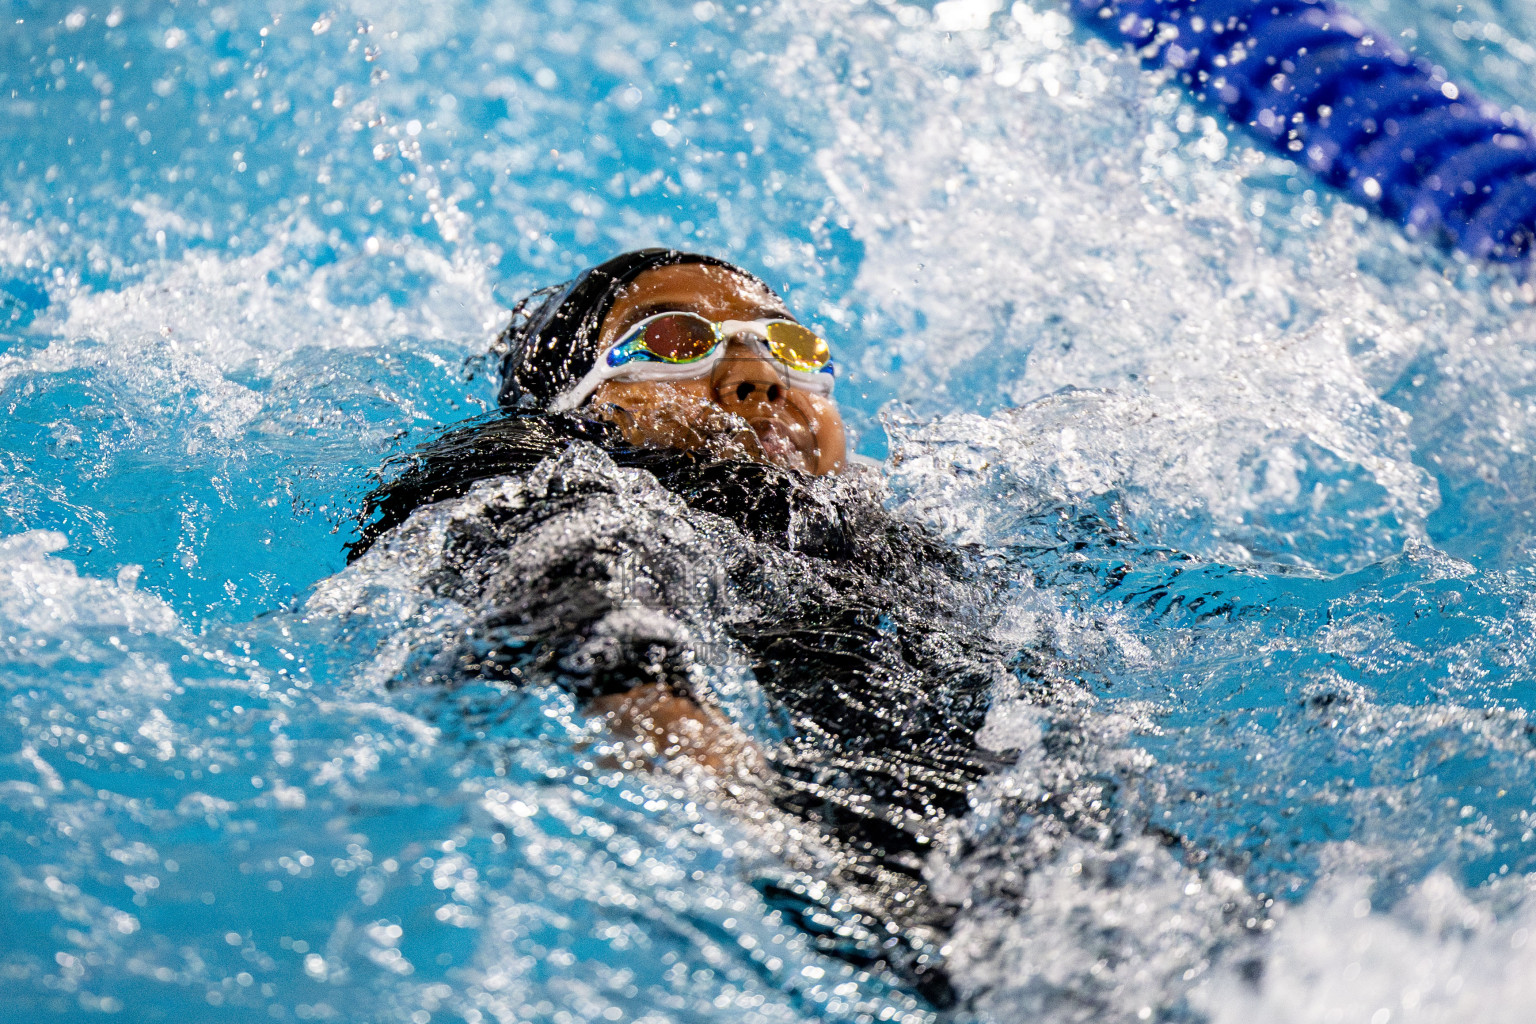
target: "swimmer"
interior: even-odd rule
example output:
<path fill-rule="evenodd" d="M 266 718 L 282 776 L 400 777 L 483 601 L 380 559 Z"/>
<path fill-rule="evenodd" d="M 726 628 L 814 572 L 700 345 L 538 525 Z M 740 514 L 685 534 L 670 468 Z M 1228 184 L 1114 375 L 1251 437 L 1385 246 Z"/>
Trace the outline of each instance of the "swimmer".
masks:
<path fill-rule="evenodd" d="M 364 506 L 364 528 L 351 558 L 380 547 L 428 561 L 431 592 L 461 608 L 455 630 L 423 641 L 400 685 L 556 686 L 652 762 L 701 765 L 733 794 L 760 792 L 786 821 L 778 848 L 791 863 L 811 845 L 832 851 L 842 895 L 822 888 L 819 873 L 761 883 L 765 898 L 811 933 L 822 950 L 862 965 L 885 964 L 940 1006 L 950 999 L 938 952 L 952 911 L 928 896 L 922 862 L 967 805 L 973 785 L 1004 761 L 974 742 L 992 698 L 1046 689 L 1050 672 L 1036 653 L 1000 650 L 988 637 L 988 582 L 963 553 L 885 509 L 882 476 L 852 463 L 833 391 L 837 365 L 830 345 L 753 274 L 712 257 L 653 248 L 624 254 L 521 302 L 494 350 L 501 366 L 500 412 L 454 429 L 406 456 Z M 781 734 L 752 741 L 712 692 L 722 654 L 749 672 Z"/>
<path fill-rule="evenodd" d="M 832 394 L 835 366 L 828 342 L 796 320 L 778 296 L 750 272 L 704 255 L 655 249 L 623 254 L 520 307 L 497 346 L 503 355 L 499 404 L 508 410 L 559 414 L 611 424 L 632 448 L 697 452 L 716 458 L 755 461 L 815 477 L 841 473 L 849 464 L 845 428 Z M 621 692 L 592 693 L 584 707 L 607 720 L 616 732 L 640 741 L 661 756 L 686 756 L 718 772 L 757 771 L 757 753 L 709 709 L 659 683 L 646 682 Z M 388 515 L 374 525 L 374 534 L 394 520 Z"/>

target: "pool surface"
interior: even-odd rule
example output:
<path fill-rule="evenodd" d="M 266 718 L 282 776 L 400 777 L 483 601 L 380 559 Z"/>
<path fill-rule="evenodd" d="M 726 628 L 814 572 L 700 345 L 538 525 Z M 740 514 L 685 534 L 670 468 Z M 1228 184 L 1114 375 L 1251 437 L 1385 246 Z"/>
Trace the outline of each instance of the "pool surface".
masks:
<path fill-rule="evenodd" d="M 0 906 L 0 1015 L 4 1020 L 482 1022 L 1082 1021 L 1525 1022 L 1536 993 L 1536 289 L 1517 274 L 1429 250 L 1343 201 L 1042 1 L 465 2 L 210 3 L 5 4 L 0 74 Z M 1050 710 L 1004 701 L 986 729 L 1018 762 L 983 784 L 924 874 L 958 914 L 947 961 L 961 1004 L 938 1012 L 897 978 L 825 956 L 752 883 L 779 868 L 754 829 L 684 775 L 606 770 L 568 698 L 530 692 L 483 716 L 430 689 L 391 687 L 410 631 L 452 622 L 399 565 L 343 569 L 356 511 L 384 458 L 494 404 L 495 374 L 481 357 L 517 297 L 623 249 L 655 243 L 712 251 L 756 270 L 831 338 L 843 370 L 837 392 L 862 453 L 885 462 L 892 508 L 975 550 L 1002 584 L 995 639 L 1058 652 L 1072 699 Z M 1536 13 L 1527 4 L 1373 1 L 1358 13 L 1517 115 L 1536 108 Z M 1026 861 L 1033 823 L 1017 807 L 1060 780 L 1043 738 L 1067 723 L 1081 739 L 1072 771 L 1103 781 L 1115 828 Z"/>

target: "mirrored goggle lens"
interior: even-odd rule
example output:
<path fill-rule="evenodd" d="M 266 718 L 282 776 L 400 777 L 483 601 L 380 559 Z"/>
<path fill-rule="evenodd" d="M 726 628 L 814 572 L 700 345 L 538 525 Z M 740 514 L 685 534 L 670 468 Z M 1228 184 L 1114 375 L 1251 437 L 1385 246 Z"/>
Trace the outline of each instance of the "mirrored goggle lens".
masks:
<path fill-rule="evenodd" d="M 702 359 L 712 351 L 720 341 L 712 324 L 694 314 L 678 313 L 658 316 L 633 329 L 625 339 L 608 352 L 607 365 L 617 367 L 633 361 L 652 361 L 684 364 Z"/>
<path fill-rule="evenodd" d="M 830 350 L 825 340 L 800 324 L 782 321 L 768 324 L 765 330 L 770 351 L 790 368 L 805 372 L 816 372 L 825 368 L 831 361 Z"/>
<path fill-rule="evenodd" d="M 684 314 L 657 317 L 647 324 L 639 340 L 645 353 L 657 359 L 672 363 L 684 363 L 696 361 L 708 355 L 719 342 L 713 325 L 701 318 Z"/>

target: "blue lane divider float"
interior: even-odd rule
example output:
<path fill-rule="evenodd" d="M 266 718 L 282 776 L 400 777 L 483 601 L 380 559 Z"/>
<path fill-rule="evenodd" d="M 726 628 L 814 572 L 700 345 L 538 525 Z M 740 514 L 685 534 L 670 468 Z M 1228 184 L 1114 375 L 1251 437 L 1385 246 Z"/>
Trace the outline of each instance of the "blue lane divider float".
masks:
<path fill-rule="evenodd" d="M 1314 0 L 1070 0 L 1077 19 L 1113 39 L 1134 45 L 1148 66 L 1172 68 L 1200 101 L 1214 105 L 1276 152 L 1295 159 L 1358 202 L 1403 225 L 1410 234 L 1479 258 L 1510 262 L 1527 260 L 1536 248 L 1536 138 L 1509 113 L 1481 99 L 1334 3 Z"/>

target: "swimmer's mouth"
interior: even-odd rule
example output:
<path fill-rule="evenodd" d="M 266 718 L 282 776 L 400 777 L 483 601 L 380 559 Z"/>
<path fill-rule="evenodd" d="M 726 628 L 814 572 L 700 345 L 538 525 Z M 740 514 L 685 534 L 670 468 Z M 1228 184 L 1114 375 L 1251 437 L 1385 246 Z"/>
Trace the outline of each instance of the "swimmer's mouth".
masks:
<path fill-rule="evenodd" d="M 765 460 L 782 467 L 808 472 L 814 471 L 819 452 L 813 435 L 809 429 L 799 424 L 787 425 L 778 419 L 769 417 L 748 420 L 749 424 L 757 438 Z"/>
<path fill-rule="evenodd" d="M 814 475 L 822 455 L 815 432 L 792 411 L 749 410 L 747 416 L 739 412 L 727 412 L 714 402 L 695 405 L 673 404 L 635 412 L 613 403 L 600 408 L 599 415 L 620 425 L 634 443 L 665 448 L 705 449 L 720 457 L 758 461 Z"/>

